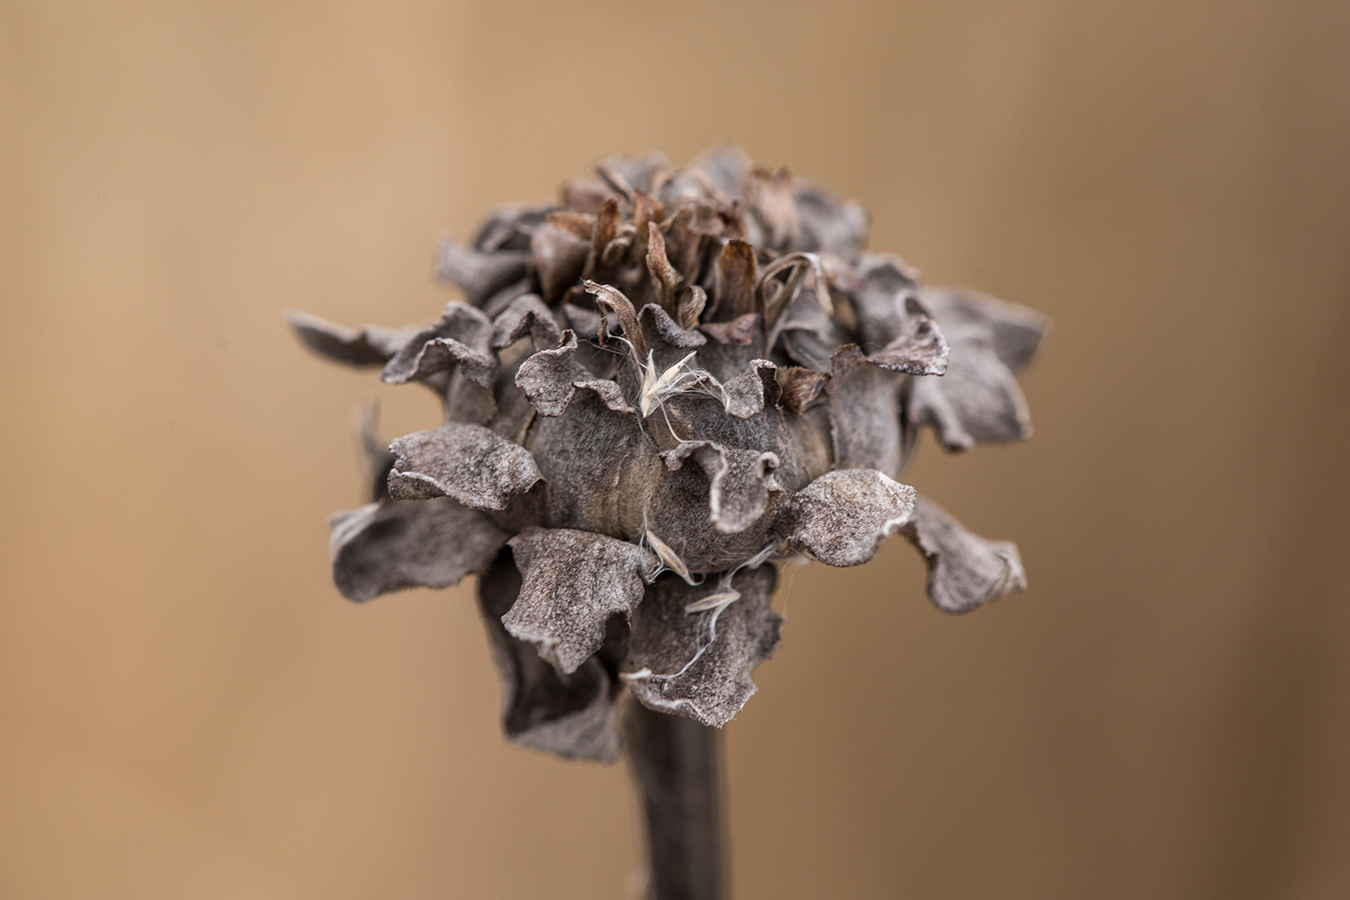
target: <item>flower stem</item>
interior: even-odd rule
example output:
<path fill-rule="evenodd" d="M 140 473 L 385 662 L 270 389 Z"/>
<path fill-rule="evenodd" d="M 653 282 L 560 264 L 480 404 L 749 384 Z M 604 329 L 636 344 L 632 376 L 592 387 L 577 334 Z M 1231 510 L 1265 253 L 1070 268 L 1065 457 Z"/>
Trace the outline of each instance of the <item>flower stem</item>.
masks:
<path fill-rule="evenodd" d="M 633 702 L 625 717 L 626 747 L 630 770 L 640 790 L 645 816 L 650 869 L 648 900 L 720 900 L 723 896 L 718 731 L 682 717 L 655 712 Z"/>

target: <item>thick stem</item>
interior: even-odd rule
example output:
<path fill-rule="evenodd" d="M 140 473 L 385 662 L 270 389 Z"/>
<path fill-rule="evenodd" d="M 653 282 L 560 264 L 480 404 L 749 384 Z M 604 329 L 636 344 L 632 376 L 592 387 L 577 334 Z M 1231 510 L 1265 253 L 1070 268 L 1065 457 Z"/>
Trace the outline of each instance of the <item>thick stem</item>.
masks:
<path fill-rule="evenodd" d="M 650 868 L 649 900 L 720 900 L 724 895 L 723 884 L 718 760 L 719 743 L 717 730 L 681 717 L 654 712 L 634 701 L 625 716 L 626 750 L 632 774 L 640 789 L 645 816 Z"/>

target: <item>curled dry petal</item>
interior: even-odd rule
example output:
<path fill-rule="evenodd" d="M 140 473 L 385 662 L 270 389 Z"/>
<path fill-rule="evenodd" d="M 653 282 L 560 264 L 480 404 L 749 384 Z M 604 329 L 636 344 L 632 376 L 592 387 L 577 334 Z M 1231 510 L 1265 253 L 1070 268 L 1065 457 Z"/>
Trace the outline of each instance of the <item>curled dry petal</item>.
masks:
<path fill-rule="evenodd" d="M 604 644 L 606 621 L 615 614 L 629 615 L 643 598 L 644 579 L 660 565 L 653 553 L 633 544 L 590 532 L 567 529 L 528 528 L 509 541 L 524 580 L 518 599 L 501 621 L 512 636 L 535 645 L 541 657 L 565 674 L 574 672 Z"/>
<path fill-rule="evenodd" d="M 524 361 L 517 372 L 515 384 L 541 415 L 555 417 L 563 414 L 578 389 L 592 390 L 608 408 L 618 412 L 630 413 L 634 410 L 628 405 L 618 384 L 612 381 L 596 378 L 575 359 L 578 346 L 575 334 L 569 330 L 564 332 L 562 345 L 552 350 L 541 350 Z"/>
<path fill-rule="evenodd" d="M 330 520 L 330 547 L 334 582 L 343 596 L 360 603 L 386 593 L 414 587 L 444 588 L 458 583 L 467 574 L 484 572 L 510 536 L 484 515 L 445 497 L 431 500 L 397 502 L 386 500 L 335 514 Z"/>
<path fill-rule="evenodd" d="M 389 494 L 397 500 L 449 496 L 474 509 L 504 510 L 512 496 L 529 490 L 542 477 L 531 453 L 482 426 L 458 423 L 448 423 L 440 427 L 396 439 L 390 446 L 397 459 L 389 475 Z"/>
<path fill-rule="evenodd" d="M 831 566 L 852 566 L 864 564 L 874 556 L 882 541 L 896 531 L 909 520 L 915 505 L 914 488 L 896 482 L 882 473 L 868 469 L 832 470 L 793 495 L 794 530 L 790 539 L 794 547 Z"/>
<path fill-rule="evenodd" d="M 494 294 L 511 284 L 524 278 L 527 272 L 528 253 L 523 250 L 503 250 L 487 253 L 461 245 L 451 240 L 444 240 L 439 249 L 435 272 L 437 278 L 459 287 L 470 304 L 480 308 Z"/>
<path fill-rule="evenodd" d="M 710 441 L 685 441 L 672 450 L 661 454 L 670 470 L 679 469 L 686 458 L 691 456 L 709 477 L 709 518 L 718 531 L 730 534 L 744 531 L 764 514 L 769 504 L 770 493 L 780 489 L 772 474 L 781 465 L 777 453 L 730 448 Z"/>
<path fill-rule="evenodd" d="M 530 238 L 531 256 L 544 298 L 551 302 L 561 298 L 565 291 L 580 279 L 590 251 L 590 243 L 567 231 L 547 222 L 535 228 Z"/>
<path fill-rule="evenodd" d="M 906 301 L 918 292 L 918 273 L 893 254 L 866 254 L 857 268 L 857 287 L 852 296 L 857 315 L 861 342 L 868 347 L 886 346 L 902 332 L 907 316 Z"/>
<path fill-rule="evenodd" d="M 611 762 L 617 759 L 621 749 L 615 722 L 612 679 L 598 657 L 592 657 L 570 674 L 563 674 L 540 658 L 533 645 L 511 636 L 500 620 L 517 600 L 522 581 L 509 552 L 503 552 L 479 581 L 479 602 L 493 657 L 501 679 L 502 723 L 504 734 L 513 743 L 568 758 Z"/>
<path fill-rule="evenodd" d="M 484 313 L 459 301 L 452 301 L 438 321 L 416 333 L 387 363 L 381 377 L 389 384 L 402 384 L 412 380 L 427 381 L 458 366 L 464 375 L 485 388 L 491 390 L 498 368 L 498 359 L 491 351 L 492 324 Z"/>
<path fill-rule="evenodd" d="M 778 375 L 782 399 L 791 411 L 799 414 L 822 394 L 830 378 L 829 374 L 810 369 L 798 367 L 781 368 Z"/>
<path fill-rule="evenodd" d="M 932 602 L 947 613 L 964 613 L 1025 589 L 1026 579 L 1017 547 L 1013 542 L 988 540 L 970 532 L 938 505 L 918 495 L 912 517 L 902 532 L 925 556 L 929 571 L 927 591 Z"/>
<path fill-rule="evenodd" d="M 777 367 L 769 360 L 757 359 L 752 360 L 750 370 L 723 384 L 725 408 L 729 414 L 742 419 L 757 415 L 767 406 L 774 406 L 782 395 L 777 378 Z"/>
<path fill-rule="evenodd" d="M 879 367 L 865 357 L 856 345 L 849 344 L 839 348 L 832 358 L 832 373 L 827 388 L 836 468 L 872 468 L 891 475 L 898 474 L 901 457 L 901 435 L 899 421 L 898 397 L 900 375 Z"/>
<path fill-rule="evenodd" d="M 918 376 L 941 375 L 946 371 L 949 362 L 950 348 L 942 333 L 931 319 L 921 313 L 909 316 L 898 336 L 881 350 L 870 355 L 869 359 L 877 365 L 890 370 Z"/>
<path fill-rule="evenodd" d="M 556 348 L 562 340 L 562 332 L 547 305 L 536 294 L 526 294 L 513 300 L 503 312 L 494 320 L 490 345 L 492 349 L 499 350 L 509 346 L 526 335 L 530 335 L 535 350 Z"/>
<path fill-rule="evenodd" d="M 312 351 L 331 360 L 357 366 L 382 366 L 421 329 L 418 325 L 395 330 L 369 324 L 358 330 L 335 324 L 316 316 L 301 312 L 290 312 L 288 322 L 299 339 Z"/>
<path fill-rule="evenodd" d="M 753 669 L 771 656 L 780 639 L 782 620 L 769 605 L 778 577 L 772 564 L 736 573 L 725 591 L 716 585 L 690 586 L 674 575 L 663 575 L 652 584 L 633 615 L 628 657 L 621 676 L 641 703 L 654 710 L 685 716 L 710 726 L 721 727 L 738 713 L 756 689 L 750 675 Z M 685 609 L 717 591 L 730 601 L 691 615 Z"/>

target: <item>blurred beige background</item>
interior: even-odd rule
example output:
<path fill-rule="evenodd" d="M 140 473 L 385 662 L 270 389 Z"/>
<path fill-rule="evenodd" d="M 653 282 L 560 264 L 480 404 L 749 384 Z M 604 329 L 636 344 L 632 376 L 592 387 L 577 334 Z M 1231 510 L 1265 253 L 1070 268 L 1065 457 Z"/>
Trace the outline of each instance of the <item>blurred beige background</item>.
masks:
<path fill-rule="evenodd" d="M 964 619 L 944 618 L 923 599 L 921 562 L 900 540 L 861 570 L 805 569 L 779 597 L 790 618 L 779 654 L 756 675 L 762 691 L 726 731 L 737 898 L 1343 898 L 1350 895 L 1350 502 L 1346 418 L 1350 408 L 1350 6 L 1329 2 L 1091 2 L 639 3 L 86 3 L 10 0 L 0 5 L 0 465 L 5 511 L 0 530 L 0 898 L 623 898 L 640 860 L 636 812 L 623 769 L 564 763 L 505 745 L 497 734 L 497 688 L 469 586 L 350 605 L 329 586 L 325 516 L 363 500 L 349 414 L 378 396 L 391 435 L 436 421 L 433 397 L 315 361 L 283 329 L 282 310 L 300 307 L 338 321 L 401 324 L 434 315 L 449 297 L 428 276 L 438 234 L 466 235 L 491 202 L 540 199 L 599 155 L 657 147 L 679 163 L 721 137 L 869 204 L 875 249 L 899 251 L 934 283 L 965 282 L 1052 314 L 1056 328 L 1025 384 L 1039 432 L 1030 443 L 947 458 L 928 442 L 908 478 L 982 533 L 1020 542 L 1031 591 Z"/>

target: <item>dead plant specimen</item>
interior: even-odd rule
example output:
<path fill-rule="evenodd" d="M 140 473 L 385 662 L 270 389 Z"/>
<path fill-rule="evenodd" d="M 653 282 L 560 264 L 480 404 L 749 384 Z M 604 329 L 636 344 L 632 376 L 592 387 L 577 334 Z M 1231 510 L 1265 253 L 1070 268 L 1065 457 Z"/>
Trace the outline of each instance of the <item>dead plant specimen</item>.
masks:
<path fill-rule="evenodd" d="M 948 451 L 1029 437 L 1028 410 L 1013 374 L 1032 359 L 1047 323 L 1040 314 L 964 289 L 926 287 L 899 257 L 867 252 L 868 214 L 819 185 L 753 167 L 739 149 L 721 146 L 679 169 L 658 155 L 605 160 L 591 176 L 564 183 L 557 203 L 503 207 L 489 216 L 470 245 L 443 244 L 436 275 L 462 292 L 434 322 L 402 328 L 348 328 L 296 313 L 290 323 L 309 348 L 340 363 L 380 368 L 387 383 L 421 382 L 444 400 L 445 423 L 383 445 L 366 429 L 374 485 L 372 503 L 331 518 L 333 575 L 340 592 L 356 602 L 413 586 L 444 588 L 477 573 L 481 609 L 502 681 L 502 726 L 510 741 L 570 758 L 613 761 L 626 751 L 645 799 L 654 898 L 715 898 L 721 889 L 715 734 L 755 693 L 750 671 L 774 651 L 784 622 L 770 607 L 779 561 L 802 556 L 836 567 L 865 564 L 888 535 L 902 532 L 928 560 L 928 595 L 942 611 L 962 613 L 1021 590 L 1026 584 L 1016 545 L 980 538 L 898 478 L 926 425 Z"/>

